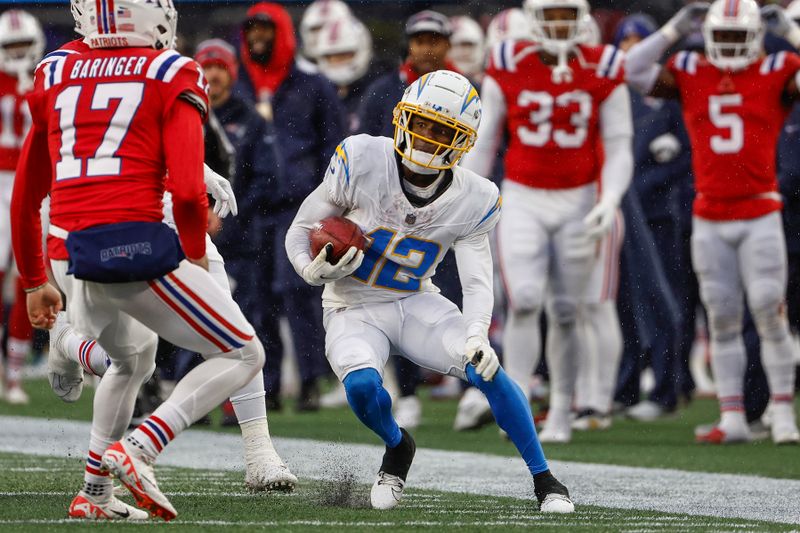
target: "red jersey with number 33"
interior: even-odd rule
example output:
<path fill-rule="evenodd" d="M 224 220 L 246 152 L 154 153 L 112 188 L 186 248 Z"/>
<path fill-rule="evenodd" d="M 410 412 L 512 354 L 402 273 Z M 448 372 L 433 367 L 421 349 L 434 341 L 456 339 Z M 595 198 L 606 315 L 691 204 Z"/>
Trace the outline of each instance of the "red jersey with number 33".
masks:
<path fill-rule="evenodd" d="M 25 136 L 30 126 L 31 119 L 27 104 L 23 95 L 19 94 L 17 89 L 18 81 L 16 77 L 0 71 L 0 172 L 5 171 L 13 172 L 15 170 Z"/>
<path fill-rule="evenodd" d="M 552 67 L 541 62 L 538 44 L 524 41 L 504 41 L 493 49 L 486 74 L 496 80 L 504 95 L 507 109 L 506 122 L 510 140 L 505 156 L 505 178 L 531 187 L 549 189 L 561 189 L 577 187 L 599 180 L 603 162 L 603 153 L 599 122 L 599 107 L 618 86 L 624 83 L 623 53 L 613 46 L 579 46 L 568 62 L 573 78 L 570 82 L 555 83 L 552 78 Z"/>
<path fill-rule="evenodd" d="M 37 68 L 34 89 L 29 99 L 33 121 L 47 127 L 50 156 L 53 166 L 50 221 L 69 232 L 97 225 L 129 221 L 162 221 L 162 197 L 164 193 L 166 168 L 162 137 L 164 119 L 177 98 L 185 98 L 205 114 L 208 104 L 203 73 L 195 62 L 171 50 L 159 51 L 147 48 L 89 49 L 79 43 L 70 44 L 48 55 Z"/>
<path fill-rule="evenodd" d="M 680 52 L 671 58 L 666 67 L 674 76 L 680 95 L 684 117 L 692 148 L 696 195 L 693 212 L 698 216 L 712 220 L 739 220 L 755 218 L 782 208 L 776 175 L 776 152 L 780 132 L 790 110 L 784 99 L 787 83 L 800 69 L 800 57 L 793 53 L 781 52 L 763 58 L 741 71 L 729 72 L 720 70 L 696 52 Z"/>

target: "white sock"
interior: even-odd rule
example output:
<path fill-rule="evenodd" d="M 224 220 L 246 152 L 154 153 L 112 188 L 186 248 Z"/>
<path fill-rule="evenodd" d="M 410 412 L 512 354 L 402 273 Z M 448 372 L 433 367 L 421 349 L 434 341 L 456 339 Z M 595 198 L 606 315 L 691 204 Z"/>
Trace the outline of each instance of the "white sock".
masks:
<path fill-rule="evenodd" d="M 10 387 L 18 386 L 21 382 L 22 378 L 22 371 L 30 349 L 31 341 L 21 339 L 9 338 L 7 344 L 7 363 L 6 376 Z"/>
<path fill-rule="evenodd" d="M 761 337 L 761 355 L 763 366 L 768 382 L 773 401 L 792 401 L 794 395 L 795 375 L 796 369 L 794 361 L 794 348 L 787 327 L 784 334 L 776 339 Z"/>
<path fill-rule="evenodd" d="M 555 413 L 566 413 L 570 411 L 577 378 L 579 353 L 584 348 L 577 321 L 569 324 L 559 324 L 554 320 L 548 320 L 548 328 L 546 353 L 548 368 L 550 372 L 550 409 Z"/>
<path fill-rule="evenodd" d="M 113 443 L 98 436 L 93 432 L 91 435 L 89 449 L 87 455 L 84 477 L 84 485 L 82 489 L 84 493 L 97 499 L 105 499 L 111 496 L 113 488 L 108 472 L 101 470 L 101 458 L 106 449 Z"/>
<path fill-rule="evenodd" d="M 267 419 L 266 407 L 264 399 L 265 395 L 263 376 L 263 372 L 258 372 L 248 384 L 231 395 L 230 400 L 240 426 L 249 421 L 259 419 Z"/>
<path fill-rule="evenodd" d="M 98 344 L 96 340 L 83 338 L 71 331 L 64 336 L 62 341 L 69 358 L 75 361 L 81 365 L 86 373 L 97 376 L 103 376 L 106 372 L 110 365 L 111 361 L 106 351 Z"/>
<path fill-rule="evenodd" d="M 540 313 L 536 311 L 525 312 L 509 311 L 503 335 L 503 366 L 511 379 L 519 385 L 528 398 L 530 396 L 530 379 L 541 357 L 541 342 Z"/>
<path fill-rule="evenodd" d="M 168 402 L 164 402 L 126 438 L 128 442 L 141 449 L 150 457 L 154 458 L 181 432 L 191 423 L 186 414 L 177 406 Z"/>
<path fill-rule="evenodd" d="M 599 304 L 587 306 L 584 312 L 584 321 L 587 325 L 587 331 L 591 336 L 587 338 L 586 348 L 585 352 L 593 359 L 591 370 L 589 389 L 589 407 L 600 413 L 610 413 L 623 350 L 623 339 L 616 308 L 616 302 L 610 300 Z M 579 389 L 575 389 L 577 398 Z"/>

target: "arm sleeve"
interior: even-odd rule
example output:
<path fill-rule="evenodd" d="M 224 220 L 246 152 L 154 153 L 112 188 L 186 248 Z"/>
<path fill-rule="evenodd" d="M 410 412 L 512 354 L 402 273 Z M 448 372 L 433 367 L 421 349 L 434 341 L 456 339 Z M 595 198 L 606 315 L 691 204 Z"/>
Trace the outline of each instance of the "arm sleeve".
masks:
<path fill-rule="evenodd" d="M 499 85 L 491 76 L 487 75 L 484 79 L 481 86 L 482 117 L 475 146 L 464 158 L 460 165 L 484 177 L 488 177 L 492 171 L 503 134 L 503 130 L 507 113 L 507 107 L 504 95 Z"/>
<path fill-rule="evenodd" d="M 309 233 L 314 225 L 322 219 L 332 216 L 340 216 L 345 212 L 345 208 L 334 202 L 329 195 L 327 186 L 323 183 L 316 188 L 304 201 L 300 207 L 286 235 L 285 246 L 286 252 L 296 272 L 301 276 L 304 269 L 312 260 L 309 248 Z"/>
<path fill-rule="evenodd" d="M 465 322 L 467 338 L 474 336 L 478 336 L 484 339 L 488 338 L 488 332 L 491 320 L 493 304 L 493 268 L 488 233 L 484 233 L 457 240 L 454 245 L 454 249 L 459 276 L 461 282 L 463 298 L 463 314 Z"/>
<path fill-rule="evenodd" d="M 649 94 L 654 88 L 663 67 L 658 62 L 672 44 L 671 39 L 662 31 L 658 31 L 632 47 L 626 54 L 625 77 L 628 84 L 642 94 Z"/>
<path fill-rule="evenodd" d="M 50 190 L 52 171 L 48 148 L 47 126 L 34 122 L 24 143 L 16 171 L 10 210 L 13 250 L 24 289 L 42 285 L 47 279 L 42 250 L 42 231 L 40 213 L 41 203 Z"/>
<path fill-rule="evenodd" d="M 204 180 L 203 161 L 203 135 L 201 117 L 197 109 L 190 104 L 182 101 L 177 101 L 167 116 L 164 125 L 164 150 L 167 168 L 167 190 L 172 194 L 174 219 L 184 252 L 189 259 L 199 259 L 205 255 L 205 237 L 208 221 L 208 202 Z M 166 132 L 180 131 L 182 135 L 167 135 Z"/>
<path fill-rule="evenodd" d="M 619 205 L 632 180 L 634 164 L 632 145 L 633 131 L 630 97 L 627 86 L 623 84 L 617 87 L 600 106 L 600 125 L 605 158 L 601 174 L 602 185 L 601 194 L 601 199 L 613 201 L 615 205 Z"/>

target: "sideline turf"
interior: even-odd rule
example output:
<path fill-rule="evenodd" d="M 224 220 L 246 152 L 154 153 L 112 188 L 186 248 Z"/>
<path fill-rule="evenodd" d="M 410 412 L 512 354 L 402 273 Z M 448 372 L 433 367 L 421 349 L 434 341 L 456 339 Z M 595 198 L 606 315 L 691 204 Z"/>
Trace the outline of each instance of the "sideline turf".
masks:
<path fill-rule="evenodd" d="M 777 478 L 800 479 L 800 463 L 797 459 L 800 448 L 793 446 L 776 447 L 770 441 L 724 446 L 697 445 L 692 442 L 694 425 L 713 421 L 717 415 L 717 403 L 712 400 L 698 400 L 671 418 L 647 424 L 617 419 L 611 430 L 605 432 L 575 433 L 570 445 L 546 445 L 545 450 L 547 458 L 593 463 L 666 468 L 694 471 L 746 474 Z M 455 401 L 438 402 L 427 399 L 423 391 L 423 425 L 413 432 L 419 447 L 472 451 L 502 455 L 517 455 L 513 445 L 498 436 L 496 426 L 492 425 L 476 432 L 456 433 L 451 428 L 456 408 Z M 376 437 L 359 423 L 347 408 L 325 410 L 315 413 L 295 414 L 288 405 L 281 413 L 269 413 L 271 433 L 284 437 L 297 437 L 331 441 L 378 444 Z M 92 388 L 87 388 L 77 404 L 64 404 L 53 395 L 46 381 L 31 381 L 26 387 L 32 399 L 30 406 L 16 407 L 0 403 L 0 415 L 13 415 L 90 420 Z M 223 431 L 239 432 L 235 427 Z M 214 417 L 215 425 L 219 417 L 217 413 Z M 216 425 L 211 430 L 221 430 Z"/>

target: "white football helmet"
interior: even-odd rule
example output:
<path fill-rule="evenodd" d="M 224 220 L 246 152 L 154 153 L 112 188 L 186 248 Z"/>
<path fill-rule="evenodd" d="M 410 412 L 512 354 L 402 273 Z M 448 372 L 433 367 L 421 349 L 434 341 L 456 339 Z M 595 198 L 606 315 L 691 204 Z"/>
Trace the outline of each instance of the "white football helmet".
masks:
<path fill-rule="evenodd" d="M 528 40 L 532 39 L 532 32 L 530 26 L 530 22 L 527 16 L 521 8 L 511 8 L 503 11 L 493 17 L 488 27 L 486 41 L 487 49 L 490 49 L 501 42 L 508 39 L 517 40 Z"/>
<path fill-rule="evenodd" d="M 602 32 L 595 18 L 589 15 L 580 31 L 581 37 L 581 43 L 591 46 L 597 46 L 602 44 Z"/>
<path fill-rule="evenodd" d="M 394 109 L 393 120 L 395 127 L 394 142 L 397 153 L 401 155 L 404 165 L 414 172 L 422 174 L 434 174 L 453 167 L 465 153 L 471 149 L 475 142 L 482 112 L 479 94 L 466 77 L 458 73 L 446 70 L 439 70 L 424 75 L 407 88 L 401 100 Z M 412 132 L 412 122 L 414 117 L 420 117 L 453 130 L 453 137 L 448 144 Z M 414 148 L 414 142 L 418 139 L 436 147 L 433 153 Z"/>
<path fill-rule="evenodd" d="M 791 19 L 795 21 L 800 21 L 800 0 L 794 0 L 785 8 L 785 12 L 787 16 Z"/>
<path fill-rule="evenodd" d="M 765 28 L 763 24 L 759 6 L 755 0 L 717 0 L 710 5 L 702 26 L 707 59 L 719 69 L 735 71 L 744 69 L 756 61 L 761 55 Z M 716 32 L 731 31 L 742 32 L 743 42 L 723 42 L 716 40 Z"/>
<path fill-rule="evenodd" d="M 84 36 L 88 45 L 93 48 L 132 47 L 151 47 L 157 49 L 174 48 L 176 36 L 177 12 L 171 0 L 83 0 L 71 0 L 71 10 L 75 23 L 75 31 Z"/>
<path fill-rule="evenodd" d="M 469 77 L 476 76 L 483 71 L 485 55 L 484 34 L 479 24 L 473 19 L 467 16 L 457 16 L 450 19 L 453 32 L 450 38 L 451 47 L 447 57 L 453 62 L 460 72 Z"/>
<path fill-rule="evenodd" d="M 325 24 L 337 20 L 353 17 L 350 9 L 346 3 L 341 0 L 314 0 L 305 10 L 301 20 L 299 29 L 302 42 L 304 55 L 310 59 L 316 60 L 318 55 L 317 44 L 318 34 Z"/>
<path fill-rule="evenodd" d="M 347 86 L 366 75 L 373 53 L 371 34 L 364 24 L 354 17 L 347 18 L 330 21 L 324 25 L 317 35 L 317 63 L 322 74 L 335 84 L 341 86 Z M 351 59 L 341 62 L 331 62 L 330 57 L 337 54 L 344 54 L 349 53 L 355 54 Z"/>
<path fill-rule="evenodd" d="M 540 44 L 549 54 L 558 55 L 574 48 L 578 43 L 582 42 L 582 30 L 588 23 L 590 8 L 587 0 L 525 0 L 523 6 L 525 12 L 529 19 L 534 40 Z M 576 17 L 574 21 L 548 21 L 545 16 L 546 10 L 560 8 L 575 9 Z M 555 36 L 557 29 L 565 26 L 569 27 L 566 38 L 559 38 Z"/>
<path fill-rule="evenodd" d="M 25 75 L 31 73 L 43 56 L 45 45 L 45 38 L 41 26 L 35 17 L 24 11 L 14 9 L 3 12 L 0 16 L 0 70 L 15 76 Z"/>

